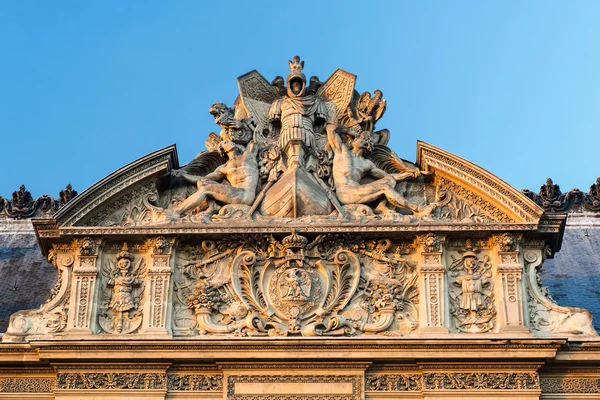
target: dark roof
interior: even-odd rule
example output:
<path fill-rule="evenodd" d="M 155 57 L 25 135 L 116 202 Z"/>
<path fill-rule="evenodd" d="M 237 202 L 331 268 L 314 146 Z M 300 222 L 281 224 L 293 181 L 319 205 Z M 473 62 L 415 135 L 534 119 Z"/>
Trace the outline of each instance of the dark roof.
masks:
<path fill-rule="evenodd" d="M 542 284 L 548 287 L 552 297 L 559 305 L 585 308 L 592 312 L 595 329 L 600 331 L 600 218 L 596 218 L 595 225 L 587 219 L 583 221 L 576 217 L 568 217 L 561 250 L 551 259 L 546 260 L 543 265 Z"/>
<path fill-rule="evenodd" d="M 0 223 L 0 332 L 6 332 L 10 315 L 20 310 L 39 308 L 47 299 L 57 280 L 57 271 L 55 267 L 48 263 L 38 247 L 33 229 L 30 221 L 9 221 Z"/>

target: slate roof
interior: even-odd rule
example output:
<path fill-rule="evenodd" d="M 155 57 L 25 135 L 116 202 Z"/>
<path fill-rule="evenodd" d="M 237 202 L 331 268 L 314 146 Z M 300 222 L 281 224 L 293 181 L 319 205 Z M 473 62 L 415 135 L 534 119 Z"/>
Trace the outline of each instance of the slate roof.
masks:
<path fill-rule="evenodd" d="M 548 287 L 551 295 L 560 306 L 582 307 L 592 312 L 594 327 L 600 332 L 600 215 L 589 215 L 585 216 L 569 215 L 565 231 L 561 250 L 551 259 L 546 260 L 543 265 L 542 281 L 543 285 Z"/>
<path fill-rule="evenodd" d="M 0 332 L 6 332 L 10 315 L 20 310 L 27 309 L 37 309 L 45 302 L 57 280 L 57 270 L 43 256 L 37 244 L 33 228 L 29 220 L 9 220 L 0 222 Z"/>

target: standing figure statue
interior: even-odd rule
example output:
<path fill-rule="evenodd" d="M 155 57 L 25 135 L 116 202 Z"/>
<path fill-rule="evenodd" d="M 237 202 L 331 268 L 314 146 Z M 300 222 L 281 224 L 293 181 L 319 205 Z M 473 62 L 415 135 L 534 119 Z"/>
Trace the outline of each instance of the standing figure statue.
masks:
<path fill-rule="evenodd" d="M 198 207 L 208 208 L 207 200 L 211 199 L 224 204 L 233 204 L 252 205 L 255 198 L 259 175 L 257 159 L 258 146 L 255 138 L 245 147 L 237 144 L 230 140 L 224 140 L 219 143 L 218 150 L 221 155 L 226 155 L 228 159 L 226 163 L 216 168 L 214 172 L 204 176 L 191 175 L 181 170 L 172 171 L 172 176 L 182 177 L 188 181 L 197 185 L 197 191 L 173 209 L 176 218 Z M 228 183 L 219 183 L 224 179 Z"/>
<path fill-rule="evenodd" d="M 460 308 L 464 310 L 476 311 L 484 306 L 483 281 L 482 271 L 477 268 L 476 261 L 476 256 L 474 252 L 467 251 L 463 256 L 463 264 L 464 274 L 460 278 L 462 296 Z"/>
<path fill-rule="evenodd" d="M 130 270 L 134 256 L 126 250 L 126 245 L 123 250 L 117 256 L 117 264 L 115 274 L 107 283 L 107 287 L 113 287 L 113 292 L 109 308 L 118 313 L 132 310 L 139 307 L 138 300 L 134 298 L 133 293 L 134 287 L 141 287 L 142 281 L 137 275 L 132 274 Z"/>
<path fill-rule="evenodd" d="M 369 131 L 364 131 L 358 134 L 349 130 L 345 127 L 336 123 L 327 123 L 326 128 L 329 145 L 334 152 L 333 165 L 333 177 L 337 196 L 341 204 L 345 205 L 352 204 L 366 204 L 378 200 L 386 200 L 397 208 L 410 210 L 415 214 L 423 214 L 431 212 L 432 206 L 421 207 L 406 201 L 395 189 L 396 183 L 411 177 L 418 177 L 422 174 L 417 168 L 404 172 L 389 174 L 376 166 L 372 161 L 367 158 L 372 148 L 372 143 Z M 339 135 L 339 132 L 354 137 L 351 143 L 352 149 L 348 148 Z M 369 175 L 376 179 L 374 182 L 361 184 L 361 180 Z"/>
<path fill-rule="evenodd" d="M 304 152 L 301 145 L 308 149 L 314 148 L 315 142 L 315 130 L 320 128 L 325 123 L 327 116 L 326 104 L 315 94 L 307 94 L 306 78 L 302 71 L 305 62 L 295 55 L 293 62 L 289 61 L 291 72 L 287 78 L 287 96 L 274 101 L 269 111 L 269 119 L 275 128 L 280 127 L 279 145 L 288 156 L 288 164 L 301 163 Z M 291 149 L 287 148 L 291 142 Z"/>

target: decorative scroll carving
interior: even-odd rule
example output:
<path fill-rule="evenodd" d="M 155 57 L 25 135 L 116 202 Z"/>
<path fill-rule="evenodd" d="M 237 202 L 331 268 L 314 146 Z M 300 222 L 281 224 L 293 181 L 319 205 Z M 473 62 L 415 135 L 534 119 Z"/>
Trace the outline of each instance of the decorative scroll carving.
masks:
<path fill-rule="evenodd" d="M 490 257 L 486 255 L 480 260 L 472 247 L 469 240 L 461 257 L 453 260 L 452 264 L 448 267 L 453 288 L 450 292 L 451 312 L 457 331 L 474 333 L 491 331 L 495 326 L 495 320 L 496 312 L 494 304 L 493 285 Z"/>
<path fill-rule="evenodd" d="M 442 219 L 456 220 L 464 222 L 484 223 L 497 221 L 500 222 L 513 222 L 511 218 L 500 210 L 485 200 L 475 195 L 464 188 L 444 178 L 438 177 L 439 183 L 436 189 L 436 195 L 437 207 L 434 214 Z"/>
<path fill-rule="evenodd" d="M 247 236 L 237 235 L 218 242 L 205 241 L 200 251 L 188 247 L 181 256 L 175 279 L 176 297 L 180 303 L 185 303 L 196 314 L 196 324 L 191 323 L 190 316 L 176 305 L 176 326 L 180 314 L 182 329 L 193 329 L 195 325 L 201 334 L 229 334 L 254 336 L 271 335 L 335 336 L 369 334 L 402 335 L 415 330 L 418 324 L 418 275 L 414 267 L 401 253 L 405 247 L 399 244 L 394 247 L 391 240 L 362 240 L 359 236 L 322 235 L 311 242 L 294 232 L 280 241 L 267 235 Z"/>
<path fill-rule="evenodd" d="M 143 279 L 146 272 L 143 258 L 141 258 L 134 264 L 135 256 L 128 251 L 127 243 L 124 243 L 122 250 L 116 257 L 116 263 L 110 260 L 103 265 L 102 274 L 104 279 L 102 293 L 99 308 L 99 324 L 106 333 L 131 333 L 140 327 L 142 320 L 142 297 L 144 290 L 144 283 Z"/>
<path fill-rule="evenodd" d="M 561 192 L 559 185 L 553 183 L 552 179 L 548 178 L 545 184 L 541 186 L 539 193 L 536 194 L 526 189 L 522 190 L 524 194 L 541 206 L 544 210 L 552 212 L 560 212 L 566 210 L 571 205 L 573 201 L 580 203 L 582 194 L 578 189 L 574 189 L 565 194 Z"/>
<path fill-rule="evenodd" d="M 140 372 L 135 373 L 131 372 L 58 372 L 55 386 L 59 389 L 82 389 L 103 390 L 108 389 L 131 390 L 141 390 L 166 389 L 166 373 Z"/>
<path fill-rule="evenodd" d="M 542 287 L 541 282 L 542 250 L 529 250 L 524 255 L 529 317 L 530 329 L 535 332 L 537 336 L 549 336 L 555 334 L 563 334 L 577 336 L 598 336 L 593 327 L 591 313 L 585 309 L 573 307 L 563 307 L 556 304 L 549 295 L 547 288 Z"/>
<path fill-rule="evenodd" d="M 0 393 L 52 393 L 55 383 L 54 378 L 28 377 L 14 377 L 10 378 L 6 377 L 0 377 Z"/>
<path fill-rule="evenodd" d="M 515 372 L 438 372 L 436 373 L 423 373 L 424 388 L 428 390 L 531 390 L 540 389 L 540 381 L 537 373 Z"/>
<path fill-rule="evenodd" d="M 541 376 L 541 389 L 543 394 L 557 394 L 566 393 L 575 394 L 596 394 L 600 393 L 600 377 L 567 377 L 545 376 Z"/>
<path fill-rule="evenodd" d="M 4 216 L 10 218 L 19 220 L 37 217 L 38 218 L 46 218 L 50 217 L 61 207 L 77 195 L 77 191 L 72 190 L 70 183 L 65 190 L 61 191 L 57 200 L 46 194 L 36 199 L 33 198 L 30 192 L 26 189 L 25 185 L 21 185 L 18 191 L 13 192 L 11 200 L 7 200 L 0 196 L 0 216 Z"/>
<path fill-rule="evenodd" d="M 390 392 L 408 392 L 421 391 L 423 388 L 422 379 L 422 375 L 418 374 L 378 374 L 374 375 L 365 375 L 365 391 Z"/>

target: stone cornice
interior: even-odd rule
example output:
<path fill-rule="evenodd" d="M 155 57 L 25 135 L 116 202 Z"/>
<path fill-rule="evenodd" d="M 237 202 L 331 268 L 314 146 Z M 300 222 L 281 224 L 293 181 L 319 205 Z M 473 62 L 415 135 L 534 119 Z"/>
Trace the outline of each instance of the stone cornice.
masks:
<path fill-rule="evenodd" d="M 482 168 L 458 156 L 421 141 L 417 142 L 417 164 L 422 170 L 435 173 L 444 176 L 477 194 L 496 206 L 501 211 L 512 217 L 514 221 L 525 222 L 537 222 L 545 211 L 532 200 L 499 178 Z"/>
<path fill-rule="evenodd" d="M 179 168 L 176 147 L 174 144 L 147 155 L 115 171 L 86 190 L 58 211 L 54 216 L 59 226 L 72 226 L 90 214 L 97 207 L 102 204 L 107 200 L 117 195 L 128 188 L 136 182 L 165 171 L 169 168 Z"/>

